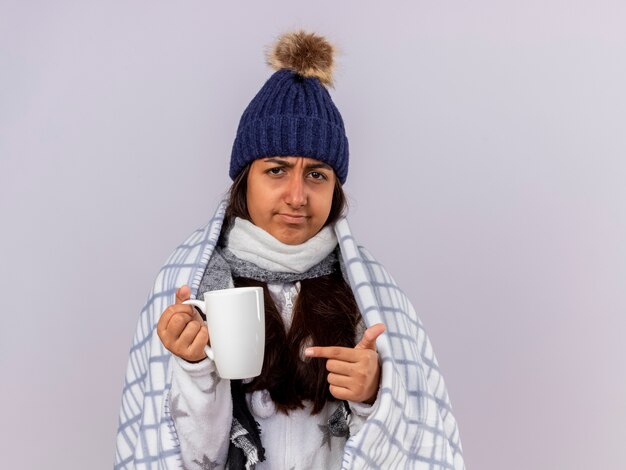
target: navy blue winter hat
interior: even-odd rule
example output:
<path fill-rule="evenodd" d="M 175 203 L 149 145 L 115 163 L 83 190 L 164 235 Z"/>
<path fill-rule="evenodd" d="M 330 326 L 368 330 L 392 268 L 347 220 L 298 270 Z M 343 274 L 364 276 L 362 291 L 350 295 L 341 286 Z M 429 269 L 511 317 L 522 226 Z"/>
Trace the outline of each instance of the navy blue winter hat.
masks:
<path fill-rule="evenodd" d="M 276 71 L 266 82 L 245 110 L 241 118 L 232 151 L 229 175 L 233 179 L 251 162 L 259 158 L 273 156 L 300 156 L 313 158 L 324 162 L 332 167 L 341 184 L 345 182 L 348 172 L 349 152 L 348 141 L 341 115 L 334 104 L 326 87 L 332 85 L 334 47 L 323 37 L 302 31 L 282 35 L 268 55 L 267 61 Z"/>

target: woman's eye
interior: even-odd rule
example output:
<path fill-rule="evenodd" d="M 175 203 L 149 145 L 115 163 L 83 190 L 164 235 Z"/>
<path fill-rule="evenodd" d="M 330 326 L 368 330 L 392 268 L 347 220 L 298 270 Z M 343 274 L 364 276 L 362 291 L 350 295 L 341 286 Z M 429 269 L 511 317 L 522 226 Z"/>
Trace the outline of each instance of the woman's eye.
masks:
<path fill-rule="evenodd" d="M 267 170 L 267 173 L 274 175 L 279 175 L 280 173 L 284 171 L 283 168 L 279 167 L 275 167 L 273 168 L 269 168 L 271 169 Z"/>
<path fill-rule="evenodd" d="M 327 179 L 325 174 L 322 174 L 324 173 L 314 171 L 309 174 L 315 179 L 319 180 L 323 180 Z"/>

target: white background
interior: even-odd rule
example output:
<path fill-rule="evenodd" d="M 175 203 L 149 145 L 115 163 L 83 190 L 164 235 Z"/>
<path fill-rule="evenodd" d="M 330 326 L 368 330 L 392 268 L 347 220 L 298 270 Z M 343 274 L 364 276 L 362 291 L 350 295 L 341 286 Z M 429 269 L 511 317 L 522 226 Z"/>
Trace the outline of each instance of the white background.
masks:
<path fill-rule="evenodd" d="M 307 2 L 23 1 L 0 0 L 0 288 L 4 305 L 0 327 L 1 415 L 0 447 L 3 468 L 106 469 L 112 465 L 117 417 L 127 358 L 138 315 L 161 264 L 190 232 L 206 223 L 229 184 L 227 173 L 232 142 L 242 111 L 272 72 L 264 63 L 263 50 L 282 32 L 301 26 L 327 36 L 341 47 L 333 99 L 342 113 L 350 140 L 351 164 L 346 189 L 351 199 L 350 221 L 356 236 L 390 271 L 415 304 L 429 334 L 448 386 L 469 469 L 626 469 L 626 379 L 624 335 L 626 304 L 626 91 L 626 7 L 619 1 L 422 1 L 400 2 L 326 1 Z"/>

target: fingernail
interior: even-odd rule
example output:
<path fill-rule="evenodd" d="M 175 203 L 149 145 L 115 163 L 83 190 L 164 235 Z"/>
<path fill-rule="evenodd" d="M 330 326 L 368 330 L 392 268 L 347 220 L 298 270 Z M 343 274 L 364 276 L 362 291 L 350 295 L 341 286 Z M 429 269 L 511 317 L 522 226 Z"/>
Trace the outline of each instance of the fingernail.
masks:
<path fill-rule="evenodd" d="M 304 355 L 307 356 L 313 356 L 314 352 L 312 348 L 307 348 L 306 350 L 305 348 Z"/>

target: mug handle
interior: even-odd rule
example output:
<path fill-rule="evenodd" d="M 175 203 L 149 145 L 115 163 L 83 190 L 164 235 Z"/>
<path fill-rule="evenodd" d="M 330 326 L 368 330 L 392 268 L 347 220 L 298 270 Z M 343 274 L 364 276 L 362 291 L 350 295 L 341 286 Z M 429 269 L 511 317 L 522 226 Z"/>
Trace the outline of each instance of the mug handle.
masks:
<path fill-rule="evenodd" d="M 206 310 L 206 305 L 204 301 L 193 299 L 188 300 L 182 302 L 185 304 L 192 305 L 199 308 L 208 318 Z M 214 360 L 214 354 L 212 348 L 206 344 L 204 350 L 207 356 L 210 360 Z M 207 325 L 208 328 L 208 322 Z"/>

